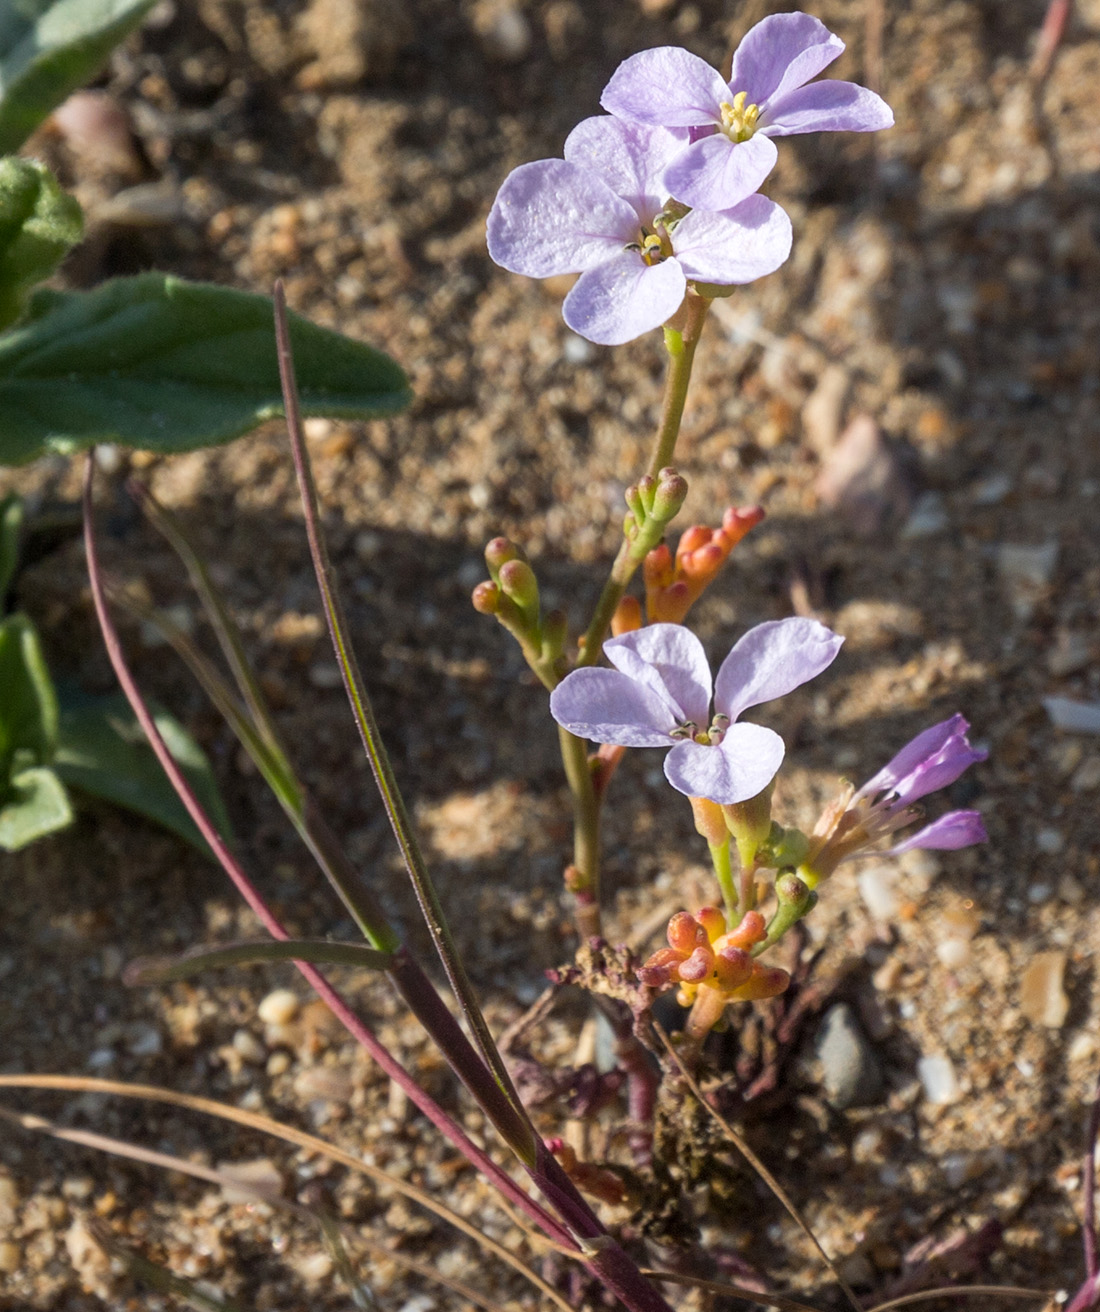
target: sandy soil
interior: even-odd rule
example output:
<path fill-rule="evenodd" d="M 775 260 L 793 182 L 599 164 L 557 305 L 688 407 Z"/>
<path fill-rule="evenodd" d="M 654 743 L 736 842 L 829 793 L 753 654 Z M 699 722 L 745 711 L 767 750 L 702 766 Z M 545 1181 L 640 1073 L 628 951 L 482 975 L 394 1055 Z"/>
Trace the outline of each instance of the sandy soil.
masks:
<path fill-rule="evenodd" d="M 783 1058 L 781 1091 L 739 1109 L 739 1123 L 866 1301 L 951 1278 L 1064 1290 L 1080 1282 L 1081 1151 L 1099 1050 L 1096 981 L 1100 739 L 1055 727 L 1042 699 L 1100 700 L 1100 446 L 1097 429 L 1100 262 L 1100 4 L 1082 0 L 1044 84 L 1027 78 L 1045 0 L 912 0 L 887 4 L 880 51 L 863 0 L 816 0 L 810 7 L 849 43 L 836 74 L 880 81 L 899 125 L 876 140 L 844 136 L 787 140 L 768 192 L 792 213 L 797 244 L 787 267 L 716 309 L 701 349 L 678 462 L 692 485 L 683 523 L 719 520 L 724 505 L 762 502 L 769 512 L 694 615 L 716 658 L 748 624 L 798 611 L 816 614 L 849 638 L 830 674 L 768 712 L 791 746 L 779 808 L 807 826 L 842 774 L 863 779 L 923 725 L 961 709 L 991 758 L 951 791 L 987 817 L 988 847 L 835 877 L 810 923 L 813 995 Z M 89 206 L 92 235 L 67 272 L 77 285 L 150 266 L 264 291 L 280 275 L 297 310 L 388 349 L 409 371 L 418 400 L 395 421 L 310 428 L 328 530 L 379 713 L 469 965 L 498 1027 L 517 1016 L 574 948 L 559 876 L 569 841 L 567 801 L 543 695 L 500 630 L 468 605 L 486 539 L 503 532 L 525 543 L 551 602 L 583 621 L 614 550 L 624 488 L 641 470 L 661 393 L 659 336 L 610 351 L 572 337 L 558 314 L 563 288 L 505 275 L 483 249 L 486 210 L 509 168 L 558 151 L 622 57 L 653 44 L 683 44 L 715 62 L 773 4 L 714 0 L 409 0 L 202 0 L 163 6 L 102 79 L 131 126 L 113 154 L 71 140 L 39 142 Z M 125 989 L 119 971 L 131 957 L 254 932 L 218 871 L 166 835 L 106 808 L 86 807 L 70 832 L 2 862 L 0 1070 L 83 1073 L 201 1092 L 300 1124 L 437 1193 L 529 1256 L 520 1230 L 376 1071 L 309 1005 L 274 1030 L 256 1015 L 265 993 L 296 984 L 288 970 L 253 969 L 159 989 Z M 123 477 L 134 468 L 179 515 L 215 565 L 308 781 L 414 941 L 421 934 L 346 713 L 320 623 L 285 441 L 275 426 L 224 449 L 160 461 L 119 453 L 100 478 L 106 562 L 180 615 L 197 614 L 179 568 L 124 496 Z M 218 1188 L 11 1131 L 0 1136 L 0 1307 L 69 1310 L 173 1305 L 94 1260 L 84 1221 L 96 1215 L 134 1249 L 255 1309 L 351 1306 L 314 1228 L 281 1212 L 226 1201 Z M 415 1254 L 512 1307 L 542 1306 L 529 1286 L 421 1210 L 314 1157 L 185 1113 L 88 1095 L 18 1094 L 4 1103 L 207 1163 L 269 1158 L 289 1196 L 323 1176 L 338 1214 L 399 1253 Z M 664 915 L 713 896 L 687 807 L 663 785 L 656 757 L 636 752 L 616 777 L 606 831 L 609 938 L 654 946 Z M 214 759 L 247 864 L 297 932 L 351 933 L 257 779 L 185 673 L 133 625 L 123 627 L 142 684 L 187 721 Z M 842 1306 L 811 1248 L 728 1146 L 713 1144 L 702 1183 L 674 1162 L 672 1188 L 707 1252 L 825 1308 Z M 56 674 L 98 691 L 111 685 L 71 528 L 77 471 L 61 457 L 0 478 L 63 528 L 39 535 L 17 597 L 40 625 Z M 886 1082 L 872 1106 L 836 1109 L 823 1089 L 814 1043 L 827 1007 L 849 1003 Z M 384 988 L 337 973 L 382 1032 L 475 1130 L 481 1124 Z M 363 1258 L 380 1306 L 411 1312 L 469 1305 L 387 1259 Z M 571 1061 L 584 1008 L 567 999 L 534 1043 L 547 1060 Z M 624 1210 L 620 1220 L 651 1263 L 672 1261 L 674 1238 Z M 948 1078 L 943 1102 L 929 1097 L 929 1068 Z M 972 1307 L 1033 1306 L 985 1296 Z"/>

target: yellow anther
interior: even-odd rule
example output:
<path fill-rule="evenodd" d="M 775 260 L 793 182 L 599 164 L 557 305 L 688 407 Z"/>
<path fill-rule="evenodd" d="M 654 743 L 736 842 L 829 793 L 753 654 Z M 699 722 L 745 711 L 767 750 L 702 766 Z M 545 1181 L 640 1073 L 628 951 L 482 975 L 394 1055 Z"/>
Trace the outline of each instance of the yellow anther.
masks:
<path fill-rule="evenodd" d="M 649 234 L 644 237 L 642 244 L 642 254 L 646 264 L 653 265 L 662 262 L 667 253 L 664 248 L 664 244 L 661 237 L 655 234 Z"/>
<path fill-rule="evenodd" d="M 760 115 L 760 108 L 757 104 L 746 105 L 747 94 L 744 90 L 734 94 L 732 102 L 722 102 L 720 108 L 722 117 L 721 131 L 735 143 L 745 141 L 753 135 Z"/>

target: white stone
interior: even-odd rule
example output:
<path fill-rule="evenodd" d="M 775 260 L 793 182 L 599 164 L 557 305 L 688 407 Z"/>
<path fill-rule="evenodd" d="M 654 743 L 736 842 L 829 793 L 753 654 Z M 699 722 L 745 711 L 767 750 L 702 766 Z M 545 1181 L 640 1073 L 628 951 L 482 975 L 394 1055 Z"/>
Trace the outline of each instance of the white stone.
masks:
<path fill-rule="evenodd" d="M 1100 734 L 1100 703 L 1093 702 L 1087 703 L 1059 696 L 1043 697 L 1043 704 L 1055 727 L 1071 732 Z"/>
<path fill-rule="evenodd" d="M 863 865 L 857 877 L 859 892 L 869 913 L 877 920 L 888 923 L 897 917 L 901 902 L 897 889 L 898 873 L 896 868 L 883 864 Z"/>
<path fill-rule="evenodd" d="M 934 1055 L 922 1056 L 917 1063 L 917 1073 L 926 1097 L 933 1105 L 945 1105 L 952 1102 L 959 1096 L 960 1088 L 953 1063 L 947 1055 Z"/>
<path fill-rule="evenodd" d="M 265 1024 L 280 1025 L 287 1024 L 296 1016 L 300 1006 L 299 997 L 290 989 L 277 989 L 267 995 L 258 1006 L 258 1016 Z"/>

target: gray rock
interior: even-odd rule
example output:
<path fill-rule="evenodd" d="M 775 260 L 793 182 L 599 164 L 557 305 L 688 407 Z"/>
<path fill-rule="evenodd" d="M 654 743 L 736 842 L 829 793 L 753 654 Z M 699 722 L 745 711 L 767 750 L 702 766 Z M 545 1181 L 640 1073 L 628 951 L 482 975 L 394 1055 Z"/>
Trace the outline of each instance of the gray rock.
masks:
<path fill-rule="evenodd" d="M 852 1008 L 843 1002 L 831 1007 L 824 1016 L 815 1041 L 815 1051 L 822 1068 L 822 1082 L 826 1098 L 836 1108 L 842 1110 L 850 1107 L 874 1105 L 882 1100 L 884 1092 L 884 1077 L 881 1063 L 876 1050 L 860 1028 Z"/>

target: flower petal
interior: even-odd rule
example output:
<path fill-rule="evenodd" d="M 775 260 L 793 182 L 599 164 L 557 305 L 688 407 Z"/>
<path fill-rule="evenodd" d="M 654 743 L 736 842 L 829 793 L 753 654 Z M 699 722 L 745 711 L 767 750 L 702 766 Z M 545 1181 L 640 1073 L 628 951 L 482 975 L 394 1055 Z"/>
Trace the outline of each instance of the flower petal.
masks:
<path fill-rule="evenodd" d="M 716 681 L 715 708 L 735 720 L 746 709 L 782 696 L 810 680 L 830 665 L 838 653 L 844 639 L 816 621 L 803 618 L 791 618 L 758 625 L 745 634 L 732 649 L 720 669 Z"/>
<path fill-rule="evenodd" d="M 488 251 L 495 262 L 510 271 L 538 278 L 584 271 L 602 263 L 623 249 L 624 244 L 637 239 L 637 217 L 632 207 L 594 173 L 563 160 L 542 160 L 519 166 L 503 181 L 487 220 Z"/>
<path fill-rule="evenodd" d="M 692 721 L 702 731 L 709 725 L 712 678 L 708 660 L 701 642 L 691 630 L 677 624 L 657 623 L 606 641 L 603 650 L 609 661 L 624 674 L 641 682 L 672 703 L 678 713 L 678 722 Z"/>
<path fill-rule="evenodd" d="M 609 113 L 628 120 L 668 128 L 689 127 L 719 123 L 721 117 L 720 104 L 728 98 L 728 88 L 718 72 L 698 56 L 678 47 L 660 47 L 641 52 L 626 59 L 613 74 L 602 95 L 600 103 Z"/>
<path fill-rule="evenodd" d="M 957 714 L 917 735 L 859 790 L 857 797 L 873 798 L 882 792 L 896 792 L 907 802 L 915 800 L 959 777 L 969 765 L 986 758 L 987 753 L 970 748 L 966 735 L 970 725 L 961 714 Z M 947 760 L 960 763 L 957 772 L 939 783 L 914 791 L 928 766 L 933 763 L 943 764 Z"/>
<path fill-rule="evenodd" d="M 667 706 L 654 692 L 625 675 L 613 670 L 587 668 L 572 672 L 553 690 L 550 700 L 551 714 L 558 723 L 576 736 L 597 742 L 632 747 L 666 746 L 672 741 L 668 733 L 675 726 Z"/>
<path fill-rule="evenodd" d="M 569 327 L 588 340 L 605 345 L 618 345 L 629 341 L 662 324 L 676 312 L 683 300 L 686 290 L 686 277 L 676 260 L 672 259 L 648 267 L 638 252 L 620 250 L 616 255 L 584 273 L 568 294 L 563 305 L 563 316 Z"/>
<path fill-rule="evenodd" d="M 746 91 L 748 103 L 764 106 L 774 97 L 784 95 L 803 85 L 834 61 L 844 50 L 844 42 L 834 35 L 817 19 L 805 13 L 774 14 L 761 20 L 747 33 L 734 54 L 730 87 L 732 92 Z"/>
<path fill-rule="evenodd" d="M 674 198 L 694 208 L 713 211 L 726 210 L 736 206 L 758 190 L 776 163 L 779 153 L 770 138 L 759 133 L 743 142 L 734 144 L 724 134 L 719 133 L 702 138 L 689 145 L 666 170 L 665 182 L 669 192 Z"/>
<path fill-rule="evenodd" d="M 662 180 L 665 169 L 687 144 L 687 132 L 673 132 L 604 115 L 585 119 L 575 127 L 566 140 L 564 150 L 565 160 L 598 174 L 614 192 L 634 208 L 641 223 L 649 224 L 669 197 Z"/>
<path fill-rule="evenodd" d="M 973 810 L 960 810 L 947 813 L 885 852 L 870 855 L 893 856 L 915 849 L 955 850 L 989 840 L 981 813 Z"/>
<path fill-rule="evenodd" d="M 671 235 L 676 257 L 689 278 L 722 285 L 747 283 L 774 271 L 782 265 L 789 255 L 792 243 L 792 228 L 790 218 L 777 204 L 760 195 L 753 195 L 732 209 L 719 213 L 695 209 L 679 222 Z"/>
<path fill-rule="evenodd" d="M 820 131 L 875 131 L 893 126 L 895 117 L 886 102 L 873 91 L 849 82 L 826 80 L 795 89 L 781 98 L 774 98 L 761 118 L 760 129 L 769 135 L 781 136 Z"/>
<path fill-rule="evenodd" d="M 733 804 L 756 796 L 770 783 L 781 765 L 785 752 L 783 741 L 775 732 L 762 726 L 747 723 L 732 725 L 719 746 L 706 746 L 688 741 L 677 743 L 667 755 L 664 768 L 666 777 L 672 786 L 688 796 L 704 797 L 721 804 Z"/>

